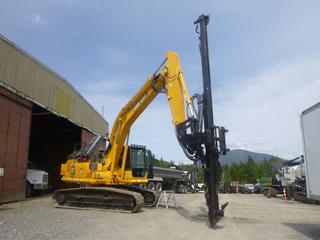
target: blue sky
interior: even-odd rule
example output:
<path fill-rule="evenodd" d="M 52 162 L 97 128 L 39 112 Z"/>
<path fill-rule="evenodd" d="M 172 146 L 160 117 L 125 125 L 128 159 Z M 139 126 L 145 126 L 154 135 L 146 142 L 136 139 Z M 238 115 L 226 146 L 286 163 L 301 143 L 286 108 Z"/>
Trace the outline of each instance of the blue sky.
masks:
<path fill-rule="evenodd" d="M 202 1 L 82 1 L 75 0 L 55 1 L 34 1 L 1 0 L 0 5 L 0 33 L 64 77 L 100 112 L 104 105 L 104 116 L 111 126 L 121 106 L 125 104 L 163 60 L 167 50 L 177 51 L 180 55 L 187 85 L 191 94 L 201 91 L 201 68 L 198 41 L 193 22 L 202 13 L 209 14 L 211 18 L 208 28 L 214 100 L 215 119 L 217 124 L 224 125 L 230 129 L 227 140 L 231 148 L 241 148 L 274 154 L 287 158 L 294 157 L 302 151 L 299 123 L 299 112 L 319 101 L 320 75 L 320 34 L 318 25 L 320 21 L 320 1 L 280 1 L 282 0 L 259 1 L 248 0 Z M 187 161 L 176 141 L 172 124 L 169 107 L 164 96 L 160 95 L 135 124 L 131 132 L 131 142 L 146 145 L 160 157 L 178 162 Z"/>

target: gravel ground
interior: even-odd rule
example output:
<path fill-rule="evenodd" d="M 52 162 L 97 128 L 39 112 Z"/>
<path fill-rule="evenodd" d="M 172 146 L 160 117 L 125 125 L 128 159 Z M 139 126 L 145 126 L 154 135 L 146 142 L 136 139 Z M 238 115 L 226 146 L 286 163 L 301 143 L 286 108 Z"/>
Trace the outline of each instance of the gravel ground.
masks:
<path fill-rule="evenodd" d="M 92 210 L 79 210 L 55 208 L 50 196 L 35 198 L 22 202 L 0 205 L 0 240 L 23 239 L 125 239 L 163 239 L 167 240 L 190 239 L 233 239 L 260 239 L 320 239 L 320 206 L 299 203 L 291 201 L 285 202 L 281 199 L 268 199 L 261 195 L 248 195 L 220 194 L 220 203 L 228 201 L 229 205 L 226 209 L 225 218 L 219 222 L 217 229 L 210 229 L 207 223 L 207 212 L 203 194 L 176 194 L 177 208 L 146 208 L 142 212 L 133 214 Z"/>

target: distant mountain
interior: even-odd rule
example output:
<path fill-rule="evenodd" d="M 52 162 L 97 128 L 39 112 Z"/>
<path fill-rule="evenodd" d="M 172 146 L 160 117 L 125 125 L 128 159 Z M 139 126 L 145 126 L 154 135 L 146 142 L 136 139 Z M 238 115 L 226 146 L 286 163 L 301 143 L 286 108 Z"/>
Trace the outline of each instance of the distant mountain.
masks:
<path fill-rule="evenodd" d="M 247 162 L 249 155 L 255 162 L 259 162 L 265 160 L 263 159 L 268 159 L 275 156 L 271 155 L 262 153 L 253 152 L 245 150 L 239 149 L 234 149 L 227 153 L 227 155 L 220 156 L 220 161 L 221 165 L 229 164 L 234 163 L 238 163 L 243 162 L 243 163 Z"/>

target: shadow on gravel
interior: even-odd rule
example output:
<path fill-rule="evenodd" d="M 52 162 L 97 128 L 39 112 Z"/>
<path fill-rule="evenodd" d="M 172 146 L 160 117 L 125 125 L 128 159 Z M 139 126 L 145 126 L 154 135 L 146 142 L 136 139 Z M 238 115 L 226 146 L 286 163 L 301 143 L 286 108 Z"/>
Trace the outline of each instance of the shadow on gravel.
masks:
<path fill-rule="evenodd" d="M 35 193 L 31 196 L 26 198 L 25 201 L 30 201 L 34 200 L 41 199 L 51 198 L 52 196 L 52 194 L 50 193 Z"/>
<path fill-rule="evenodd" d="M 206 223 L 209 228 L 210 226 L 208 216 L 207 208 L 203 207 L 199 207 L 197 213 L 194 213 L 190 211 L 183 207 L 179 206 L 175 208 L 176 212 L 181 216 L 186 219 L 193 222 L 199 222 Z M 222 228 L 222 226 L 217 226 L 219 225 L 215 226 L 215 229 Z"/>
<path fill-rule="evenodd" d="M 300 223 L 284 223 L 284 225 L 285 225 L 300 233 L 305 235 L 306 236 L 312 239 L 319 240 L 320 238 L 320 224 L 316 224 Z"/>
<path fill-rule="evenodd" d="M 207 209 L 203 207 L 200 207 L 196 214 L 194 213 L 193 213 L 185 208 L 180 206 L 177 206 L 175 209 L 179 214 L 180 215 L 186 219 L 187 219 L 194 222 L 207 222 L 208 220 L 208 216 Z"/>

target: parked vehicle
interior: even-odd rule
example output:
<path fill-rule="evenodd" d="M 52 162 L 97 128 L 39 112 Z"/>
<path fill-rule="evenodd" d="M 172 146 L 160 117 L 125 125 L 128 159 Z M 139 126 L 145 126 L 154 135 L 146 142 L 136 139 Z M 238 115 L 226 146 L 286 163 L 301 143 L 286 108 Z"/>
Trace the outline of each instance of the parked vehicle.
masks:
<path fill-rule="evenodd" d="M 26 177 L 26 197 L 30 197 L 31 196 L 35 193 L 38 193 L 48 189 L 48 173 L 44 171 L 36 169 L 29 169 L 28 167 Z"/>
<path fill-rule="evenodd" d="M 244 187 L 249 191 L 252 193 L 254 192 L 254 184 L 244 184 Z"/>
<path fill-rule="evenodd" d="M 287 162 L 286 166 L 282 168 L 282 184 L 287 191 L 288 198 L 306 202 L 314 202 L 319 203 L 320 199 L 320 179 L 319 175 L 320 163 L 319 159 L 320 151 L 318 144 L 319 142 L 320 127 L 319 123 L 320 119 L 320 102 L 302 112 L 300 116 L 300 122 L 304 154 L 292 160 Z"/>
<path fill-rule="evenodd" d="M 147 188 L 151 190 L 161 191 L 162 189 L 167 190 L 173 190 L 174 192 L 181 193 L 186 193 L 188 190 L 189 185 L 190 181 L 187 170 L 185 171 L 178 169 L 174 166 L 173 166 L 169 168 L 153 167 L 153 175 L 152 177 L 148 176 L 148 181 Z"/>
<path fill-rule="evenodd" d="M 301 128 L 303 144 L 304 152 L 305 171 L 306 187 L 307 198 L 313 200 L 320 201 L 320 178 L 319 174 L 320 164 L 319 158 L 320 154 L 319 144 L 320 128 L 320 103 L 318 103 L 313 106 L 307 109 L 301 113 Z"/>
<path fill-rule="evenodd" d="M 239 182 L 237 181 L 229 181 L 231 182 L 226 181 L 223 181 L 219 182 L 219 192 L 222 193 L 236 193 L 249 194 L 253 192 L 254 190 L 254 185 L 252 184 L 239 184 Z M 250 189 L 248 186 L 245 185 L 250 185 Z"/>
<path fill-rule="evenodd" d="M 320 163 L 319 159 L 320 151 L 318 144 L 319 143 L 320 127 L 319 123 L 320 117 L 320 102 L 302 112 L 300 116 L 300 122 L 304 154 L 285 163 L 281 170 L 282 175 L 281 182 L 282 187 L 286 190 L 288 198 L 306 202 L 319 203 L 320 199 L 320 180 L 319 175 Z"/>

